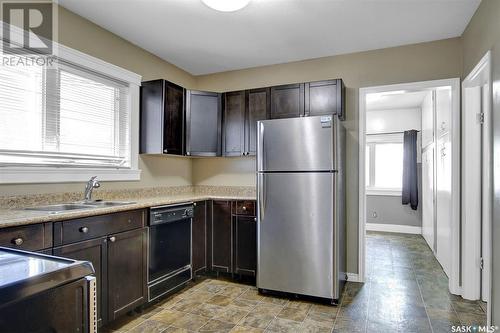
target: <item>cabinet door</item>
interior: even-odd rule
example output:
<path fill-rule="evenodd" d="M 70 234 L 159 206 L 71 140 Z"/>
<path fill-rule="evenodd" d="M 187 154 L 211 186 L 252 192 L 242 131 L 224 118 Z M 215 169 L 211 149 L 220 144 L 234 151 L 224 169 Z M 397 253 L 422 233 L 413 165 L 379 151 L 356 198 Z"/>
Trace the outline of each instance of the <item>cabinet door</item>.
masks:
<path fill-rule="evenodd" d="M 224 116 L 223 139 L 223 152 L 225 156 L 240 156 L 244 155 L 244 135 L 245 113 L 245 91 L 238 91 L 236 92 L 229 92 L 224 94 Z"/>
<path fill-rule="evenodd" d="M 140 126 L 140 154 L 163 154 L 163 129 L 164 123 L 163 119 L 164 93 L 164 80 L 156 80 L 152 81 L 143 82 L 141 87 Z"/>
<path fill-rule="evenodd" d="M 196 91 L 188 90 L 186 94 L 186 155 L 191 156 L 221 156 L 221 94 L 217 93 Z"/>
<path fill-rule="evenodd" d="M 211 255 L 212 269 L 216 271 L 228 272 L 229 274 L 232 270 L 232 234 L 231 211 L 231 201 L 213 201 L 212 214 L 211 243 L 212 251 Z"/>
<path fill-rule="evenodd" d="M 235 260 L 234 269 L 234 273 L 255 276 L 256 274 L 257 258 L 257 237 L 256 218 L 253 216 L 234 216 L 234 254 Z"/>
<path fill-rule="evenodd" d="M 434 142 L 434 121 L 435 117 L 434 106 L 434 92 L 430 91 L 423 100 L 422 107 L 422 148 L 426 147 Z"/>
<path fill-rule="evenodd" d="M 108 316 L 109 320 L 113 320 L 125 313 L 144 303 L 147 298 L 147 228 L 141 228 L 136 230 L 114 234 L 108 237 L 107 261 L 108 267 L 107 273 L 108 277 L 108 286 L 107 290 L 108 300 Z"/>
<path fill-rule="evenodd" d="M 165 82 L 165 89 L 164 112 L 164 148 L 163 152 L 168 154 L 183 155 L 183 139 L 184 117 L 184 88 L 169 82 Z"/>
<path fill-rule="evenodd" d="M 446 274 L 449 276 L 451 261 L 451 216 L 452 212 L 451 193 L 452 160 L 451 147 L 451 142 L 448 135 L 446 135 L 438 140 L 437 148 L 436 183 L 436 256 Z"/>
<path fill-rule="evenodd" d="M 245 143 L 246 155 L 256 155 L 257 139 L 257 121 L 269 119 L 270 117 L 270 88 L 263 88 L 261 89 L 255 89 L 247 91 L 247 119 L 245 129 Z"/>
<path fill-rule="evenodd" d="M 305 116 L 311 116 L 338 114 L 342 118 L 343 111 L 342 84 L 341 80 L 329 80 L 327 81 L 322 81 L 306 83 L 305 86 Z"/>
<path fill-rule="evenodd" d="M 193 276 L 199 271 L 205 270 L 207 267 L 206 253 L 207 245 L 206 240 L 207 235 L 206 212 L 206 201 L 198 202 L 195 203 L 193 220 L 192 225 L 192 260 Z"/>
<path fill-rule="evenodd" d="M 435 238 L 435 223 L 434 202 L 435 196 L 434 187 L 435 189 L 434 180 L 434 146 L 430 146 L 423 152 L 422 159 L 422 210 L 422 234 L 432 251 L 435 251 L 434 236 Z"/>
<path fill-rule="evenodd" d="M 439 89 L 435 90 L 436 110 L 436 125 L 437 137 L 439 138 L 448 133 L 451 127 L 452 100 L 451 93 L 451 87 L 447 87 Z"/>
<path fill-rule="evenodd" d="M 95 272 L 97 287 L 97 314 L 98 326 L 104 325 L 107 321 L 107 299 L 106 254 L 106 238 L 99 238 L 68 245 L 54 248 L 53 253 L 56 256 L 64 257 L 77 260 L 89 261 L 93 265 Z"/>
<path fill-rule="evenodd" d="M 272 87 L 271 90 L 271 119 L 286 118 L 290 118 L 302 116 L 304 115 L 304 84 L 294 84 Z"/>

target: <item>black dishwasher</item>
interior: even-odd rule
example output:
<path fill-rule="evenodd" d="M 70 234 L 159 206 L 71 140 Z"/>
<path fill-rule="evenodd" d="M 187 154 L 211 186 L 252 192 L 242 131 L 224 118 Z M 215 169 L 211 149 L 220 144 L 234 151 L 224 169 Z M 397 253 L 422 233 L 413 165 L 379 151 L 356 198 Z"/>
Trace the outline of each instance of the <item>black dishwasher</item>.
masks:
<path fill-rule="evenodd" d="M 154 207 L 150 209 L 149 230 L 148 271 L 148 302 L 174 291 L 183 286 L 192 278 L 191 248 L 193 207 L 192 203 L 187 204 Z"/>

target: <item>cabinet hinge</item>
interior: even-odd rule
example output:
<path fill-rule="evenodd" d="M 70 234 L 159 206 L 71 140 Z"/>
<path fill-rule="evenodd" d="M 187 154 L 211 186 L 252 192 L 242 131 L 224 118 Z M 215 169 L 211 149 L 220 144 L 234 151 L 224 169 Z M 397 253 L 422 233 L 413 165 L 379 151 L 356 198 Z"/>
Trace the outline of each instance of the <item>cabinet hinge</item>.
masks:
<path fill-rule="evenodd" d="M 484 124 L 484 121 L 485 117 L 484 113 L 478 113 L 477 115 L 477 119 L 479 124 Z"/>
<path fill-rule="evenodd" d="M 484 260 L 481 256 L 480 261 L 480 269 L 483 270 L 484 268 Z"/>

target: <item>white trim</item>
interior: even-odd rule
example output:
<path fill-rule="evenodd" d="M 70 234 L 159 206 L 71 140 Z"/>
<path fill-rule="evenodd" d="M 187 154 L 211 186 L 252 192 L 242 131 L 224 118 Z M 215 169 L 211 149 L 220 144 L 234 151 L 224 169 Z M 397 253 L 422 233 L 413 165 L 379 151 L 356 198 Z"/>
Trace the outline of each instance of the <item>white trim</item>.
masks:
<path fill-rule="evenodd" d="M 469 139 L 469 134 L 483 141 L 482 154 L 482 171 L 471 170 L 474 166 L 470 165 L 470 161 L 463 156 L 463 173 L 462 178 L 464 186 L 470 186 L 478 191 L 478 195 L 482 196 L 482 201 L 473 206 L 468 202 L 466 197 L 469 192 L 464 191 L 463 203 L 462 226 L 463 233 L 462 242 L 463 253 L 462 264 L 463 297 L 467 299 L 479 299 L 481 295 L 483 299 L 488 302 L 488 325 L 491 325 L 491 310 L 490 306 L 492 273 L 491 264 L 491 256 L 492 201 L 493 195 L 491 167 L 492 159 L 492 136 L 491 132 L 492 116 L 491 106 L 492 102 L 491 52 L 489 50 L 464 80 L 462 84 L 463 100 L 463 118 L 475 116 L 466 114 L 468 90 L 472 88 L 479 89 L 480 98 L 483 102 L 484 121 L 481 139 L 480 127 L 464 126 L 464 134 L 463 139 L 464 150 L 477 150 L 478 140 L 473 147 Z M 483 277 L 479 268 L 478 261 L 482 251 L 484 263 Z M 476 175 L 482 175 L 482 177 L 467 177 L 471 174 Z M 481 225 L 476 224 L 482 217 Z M 476 216 L 480 218 L 470 218 Z"/>
<path fill-rule="evenodd" d="M 452 121 L 451 138 L 453 149 L 453 156 L 452 167 L 453 171 L 452 180 L 452 221 L 459 221 L 460 221 L 460 78 L 454 78 L 448 79 L 398 84 L 359 88 L 359 95 L 359 191 L 358 254 L 358 272 L 360 281 L 365 281 L 365 273 L 366 241 L 365 237 L 366 227 L 366 198 L 365 175 L 366 115 L 366 95 L 372 93 L 379 93 L 391 91 L 417 91 L 434 89 L 438 87 L 451 86 L 453 95 L 452 108 Z M 449 279 L 449 289 L 452 294 L 460 294 L 460 246 L 459 242 L 460 236 L 460 227 L 458 222 L 452 225 L 452 235 L 451 239 L 453 256 L 451 266 L 451 273 Z"/>
<path fill-rule="evenodd" d="M 416 234 L 422 234 L 422 228 L 417 226 L 398 225 L 390 224 L 368 223 L 366 223 L 366 230 L 369 231 L 375 231 L 395 233 Z"/>
<path fill-rule="evenodd" d="M 367 188 L 366 191 L 366 195 L 373 196 L 402 196 L 402 190 L 400 189 L 387 189 L 371 188 Z"/>
<path fill-rule="evenodd" d="M 346 273 L 347 277 L 347 281 L 350 282 L 361 282 L 363 281 L 359 281 L 359 275 L 355 273 Z"/>
<path fill-rule="evenodd" d="M 111 169 L 79 168 L 67 168 L 27 167 L 6 167 L 0 169 L 0 183 L 5 184 L 49 183 L 66 182 L 79 182 L 86 181 L 93 176 L 98 176 L 99 180 L 106 181 L 135 181 L 140 180 L 141 170 L 133 169 Z"/>

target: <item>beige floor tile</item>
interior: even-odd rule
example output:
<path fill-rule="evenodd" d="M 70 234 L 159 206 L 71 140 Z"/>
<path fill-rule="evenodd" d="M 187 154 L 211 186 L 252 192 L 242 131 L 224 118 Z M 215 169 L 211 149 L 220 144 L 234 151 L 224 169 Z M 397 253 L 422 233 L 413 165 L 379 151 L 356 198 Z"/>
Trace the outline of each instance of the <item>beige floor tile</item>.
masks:
<path fill-rule="evenodd" d="M 253 313 L 268 314 L 276 316 L 277 315 L 283 310 L 283 306 L 265 303 L 260 303 L 254 307 L 251 312 Z"/>
<path fill-rule="evenodd" d="M 203 316 L 203 317 L 212 318 L 215 316 L 222 314 L 226 309 L 225 307 L 213 304 L 203 303 L 195 308 L 191 313 Z"/>
<path fill-rule="evenodd" d="M 262 301 L 264 297 L 259 294 L 257 289 L 255 289 L 251 288 L 247 290 L 237 298 L 252 300 L 258 301 Z"/>
<path fill-rule="evenodd" d="M 264 330 L 256 328 L 241 326 L 236 326 L 229 332 L 234 333 L 263 333 L 264 331 Z"/>
<path fill-rule="evenodd" d="M 250 311 L 242 310 L 238 307 L 231 305 L 229 305 L 225 307 L 223 312 L 216 315 L 216 316 L 213 318 L 221 321 L 230 322 L 236 324 L 243 318 L 250 313 L 248 312 Z"/>
<path fill-rule="evenodd" d="M 231 330 L 235 325 L 234 323 L 230 323 L 212 319 L 199 329 L 199 332 L 217 332 L 219 333 L 230 332 Z"/>
<path fill-rule="evenodd" d="M 204 302 L 207 303 L 222 306 L 226 306 L 230 304 L 232 301 L 232 299 L 230 297 L 222 295 L 214 295 L 214 296 L 206 301 Z"/>
<path fill-rule="evenodd" d="M 132 329 L 127 332 L 130 333 L 160 333 L 164 331 L 171 325 L 169 325 L 164 323 L 158 320 L 150 319 L 148 319 Z"/>
<path fill-rule="evenodd" d="M 309 311 L 305 309 L 287 308 L 285 306 L 277 316 L 279 318 L 284 319 L 301 322 L 306 318 L 308 312 Z"/>
<path fill-rule="evenodd" d="M 181 312 L 168 309 L 166 309 L 150 318 L 156 320 L 157 320 L 167 324 L 172 324 L 175 320 L 184 316 L 186 314 Z"/>
<path fill-rule="evenodd" d="M 187 313 L 182 316 L 176 319 L 172 324 L 172 326 L 180 328 L 182 328 L 193 331 L 197 331 L 198 330 L 209 321 L 209 319 L 205 317 L 193 314 L 189 314 Z"/>
<path fill-rule="evenodd" d="M 275 316 L 267 314 L 256 314 L 250 313 L 245 317 L 238 322 L 238 325 L 262 329 L 265 329 L 275 317 Z"/>
<path fill-rule="evenodd" d="M 291 333 L 300 333 L 301 331 L 302 323 L 300 322 L 285 319 L 279 318 L 275 318 L 269 325 L 266 330 L 266 332 L 270 332 Z"/>

